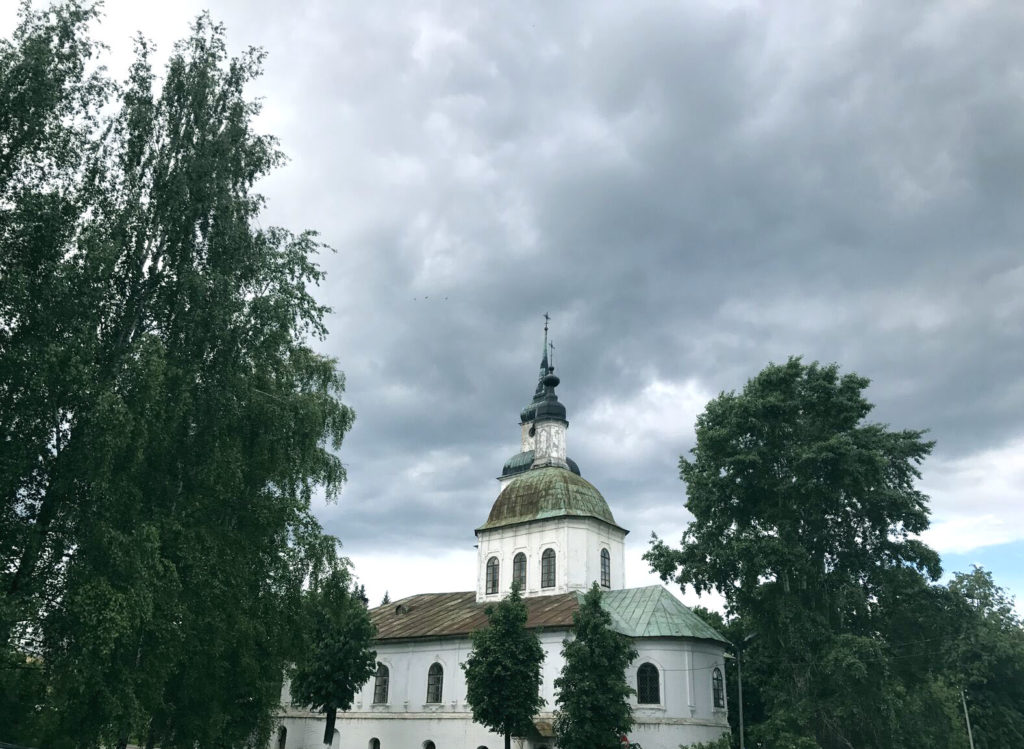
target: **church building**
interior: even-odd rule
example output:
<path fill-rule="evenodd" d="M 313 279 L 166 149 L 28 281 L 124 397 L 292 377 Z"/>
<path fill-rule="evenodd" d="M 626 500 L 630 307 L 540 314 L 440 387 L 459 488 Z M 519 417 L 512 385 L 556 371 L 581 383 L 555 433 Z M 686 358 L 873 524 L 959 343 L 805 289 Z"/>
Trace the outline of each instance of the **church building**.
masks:
<path fill-rule="evenodd" d="M 520 449 L 502 467 L 499 493 L 486 519 L 475 531 L 478 544 L 476 591 L 418 594 L 370 610 L 376 629 L 377 672 L 357 695 L 350 710 L 339 714 L 332 749 L 497 749 L 504 738 L 473 722 L 461 665 L 471 652 L 470 633 L 487 625 L 485 609 L 508 593 L 515 580 L 520 584 L 528 611 L 527 626 L 537 631 L 544 651 L 542 694 L 546 705 L 535 719 L 533 731 L 519 742 L 521 749 L 556 749 L 552 729 L 555 698 L 554 682 L 563 667 L 561 648 L 583 596 L 596 580 L 604 590 L 602 602 L 616 630 L 631 638 L 639 655 L 627 670 L 626 679 L 637 692 L 632 698 L 635 726 L 627 739 L 647 749 L 670 749 L 716 739 L 728 730 L 724 676 L 725 639 L 661 586 L 625 588 L 623 543 L 628 531 L 618 525 L 608 504 L 566 452 L 567 413 L 554 391 L 560 382 L 549 363 L 546 342 L 534 399 L 522 410 Z M 322 747 L 325 716 L 285 704 L 270 749 L 318 749 Z"/>

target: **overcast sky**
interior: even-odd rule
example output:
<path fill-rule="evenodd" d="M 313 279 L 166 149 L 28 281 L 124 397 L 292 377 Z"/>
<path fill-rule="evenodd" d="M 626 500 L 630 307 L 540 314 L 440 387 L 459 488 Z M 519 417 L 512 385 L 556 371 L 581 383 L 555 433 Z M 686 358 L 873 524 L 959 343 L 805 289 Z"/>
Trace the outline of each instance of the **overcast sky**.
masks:
<path fill-rule="evenodd" d="M 1020 598 L 1024 593 L 1024 299 L 1024 5 L 1017 0 L 806 2 L 339 2 L 335 0 L 164 2 L 109 1 L 97 34 L 111 45 L 111 68 L 122 73 L 137 29 L 166 52 L 203 6 L 226 25 L 233 48 L 256 44 L 267 49 L 266 75 L 251 91 L 267 102 L 259 127 L 279 136 L 291 162 L 261 186 L 270 201 L 265 223 L 318 230 L 337 253 L 320 258 L 328 276 L 318 295 L 334 308 L 323 349 L 338 358 L 358 418 L 341 451 L 350 476 L 339 503 L 318 510 L 324 525 L 341 538 L 372 598 L 475 588 L 474 529 L 488 516 L 503 461 L 519 450 L 518 413 L 535 388 L 544 312 L 550 312 L 561 398 L 569 413 L 568 451 L 629 530 L 627 585 L 655 583 L 640 559 L 652 530 L 676 542 L 689 518 L 676 461 L 694 444 L 693 421 L 710 397 L 741 386 L 769 362 L 801 355 L 870 377 L 874 419 L 899 428 L 929 428 L 938 445 L 924 467 L 923 488 L 932 497 L 933 527 L 926 535 L 950 572 L 981 563 Z M 0 26 L 6 35 L 15 19 L 13 1 L 0 8 Z"/>

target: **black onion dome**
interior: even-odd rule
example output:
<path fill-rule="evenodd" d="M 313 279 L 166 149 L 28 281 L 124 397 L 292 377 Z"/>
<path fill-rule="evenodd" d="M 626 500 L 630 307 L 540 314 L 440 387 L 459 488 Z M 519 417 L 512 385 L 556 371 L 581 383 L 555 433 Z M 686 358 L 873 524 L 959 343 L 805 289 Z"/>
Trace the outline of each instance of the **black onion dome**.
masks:
<path fill-rule="evenodd" d="M 535 457 L 535 452 L 532 450 L 518 453 L 507 460 L 503 467 L 501 475 L 503 477 L 513 476 L 524 472 L 530 469 Z M 578 476 L 581 475 L 579 467 L 575 461 L 567 457 L 566 462 L 571 472 Z"/>

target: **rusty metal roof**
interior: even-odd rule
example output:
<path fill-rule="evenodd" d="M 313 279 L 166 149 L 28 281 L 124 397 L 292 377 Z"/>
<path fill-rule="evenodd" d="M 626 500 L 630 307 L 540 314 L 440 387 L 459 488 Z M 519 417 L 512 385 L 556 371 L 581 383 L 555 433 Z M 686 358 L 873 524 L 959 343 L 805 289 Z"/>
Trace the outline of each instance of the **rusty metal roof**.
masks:
<path fill-rule="evenodd" d="M 486 608 L 494 604 L 477 602 L 475 592 L 464 592 L 415 595 L 371 610 L 370 615 L 377 628 L 377 640 L 464 636 L 487 626 Z M 708 625 L 663 587 L 653 586 L 605 591 L 602 597 L 602 607 L 611 614 L 613 629 L 633 638 L 652 637 L 683 637 L 727 642 L 725 638 Z M 528 614 L 527 627 L 533 629 L 549 628 L 566 629 L 571 627 L 574 612 L 578 609 L 584 593 L 575 592 L 564 594 L 524 598 Z"/>
<path fill-rule="evenodd" d="M 475 591 L 465 592 L 425 594 L 415 595 L 371 610 L 370 615 L 377 629 L 377 640 L 463 636 L 487 626 L 486 608 L 493 603 L 477 603 Z M 575 593 L 524 598 L 528 611 L 527 628 L 567 628 L 571 626 L 573 613 L 578 609 L 579 599 Z"/>

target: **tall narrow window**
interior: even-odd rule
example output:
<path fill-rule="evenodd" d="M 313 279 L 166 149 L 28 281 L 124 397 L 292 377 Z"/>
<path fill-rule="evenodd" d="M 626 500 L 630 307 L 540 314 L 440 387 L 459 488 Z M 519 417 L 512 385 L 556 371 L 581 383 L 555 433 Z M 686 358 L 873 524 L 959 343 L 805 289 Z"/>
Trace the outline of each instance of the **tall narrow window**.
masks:
<path fill-rule="evenodd" d="M 439 703 L 442 701 L 443 683 L 443 669 L 441 665 L 436 662 L 430 666 L 428 673 L 427 696 L 426 703 Z"/>
<path fill-rule="evenodd" d="M 376 738 L 371 738 L 369 742 L 368 749 L 381 749 L 381 744 L 379 739 L 375 737 Z"/>
<path fill-rule="evenodd" d="M 374 704 L 384 704 L 388 702 L 389 680 L 389 669 L 383 664 L 378 662 L 375 678 L 373 700 Z"/>
<path fill-rule="evenodd" d="M 513 560 L 513 583 L 518 583 L 520 590 L 525 590 L 526 586 L 526 555 L 521 552 L 516 554 Z"/>
<path fill-rule="evenodd" d="M 556 555 L 553 549 L 548 548 L 542 553 L 541 576 L 541 587 L 544 588 L 554 587 L 556 575 Z"/>
<path fill-rule="evenodd" d="M 498 592 L 499 564 L 497 557 L 492 557 L 487 561 L 486 568 L 486 594 L 494 594 Z"/>
<path fill-rule="evenodd" d="M 610 588 L 610 554 L 607 548 L 602 548 L 600 558 L 601 556 L 601 584 L 603 587 Z"/>
<path fill-rule="evenodd" d="M 660 683 L 659 672 L 656 666 L 650 663 L 644 663 L 639 668 L 637 672 L 637 698 L 638 704 L 660 704 Z"/>
<path fill-rule="evenodd" d="M 713 702 L 715 708 L 726 708 L 722 671 L 719 668 L 715 667 L 712 672 Z"/>

